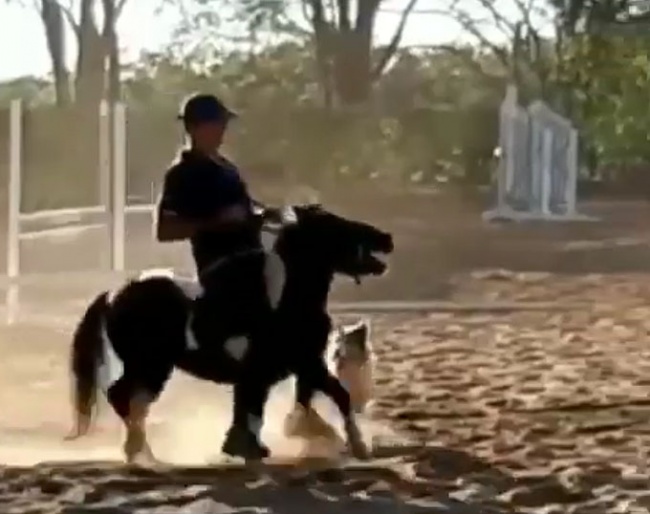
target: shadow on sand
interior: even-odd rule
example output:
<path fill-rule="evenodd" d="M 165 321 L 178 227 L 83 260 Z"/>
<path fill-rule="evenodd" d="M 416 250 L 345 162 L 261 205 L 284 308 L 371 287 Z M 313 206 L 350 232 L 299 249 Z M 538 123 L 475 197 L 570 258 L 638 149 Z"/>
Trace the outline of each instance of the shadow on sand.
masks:
<path fill-rule="evenodd" d="M 593 476 L 584 476 L 570 484 L 562 474 L 535 474 L 499 467 L 462 451 L 439 447 L 407 445 L 377 448 L 373 460 L 366 463 L 350 462 L 334 466 L 315 461 L 276 460 L 253 466 L 231 463 L 199 467 L 164 466 L 158 469 L 129 468 L 113 462 L 46 462 L 33 467 L 5 467 L 2 471 L 0 504 L 5 512 L 15 509 L 36 514 L 54 512 L 66 513 L 143 514 L 183 513 L 187 514 L 252 513 L 286 513 L 309 512 L 313 514 L 346 513 L 416 513 L 479 514 L 520 512 L 520 508 L 557 508 L 559 513 L 576 504 L 587 506 L 598 498 L 591 492 L 595 486 L 616 482 L 616 470 L 597 469 Z"/>

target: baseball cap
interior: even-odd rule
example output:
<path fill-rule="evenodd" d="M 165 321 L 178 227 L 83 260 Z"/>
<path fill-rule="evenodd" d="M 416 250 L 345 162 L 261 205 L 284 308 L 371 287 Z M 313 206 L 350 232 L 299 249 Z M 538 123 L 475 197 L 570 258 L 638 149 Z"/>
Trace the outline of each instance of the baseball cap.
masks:
<path fill-rule="evenodd" d="M 185 123 L 194 124 L 205 122 L 222 121 L 227 121 L 237 116 L 236 114 L 226 107 L 215 95 L 207 94 L 198 94 L 191 97 L 186 101 L 181 114 L 178 115 L 178 119 L 183 120 Z"/>

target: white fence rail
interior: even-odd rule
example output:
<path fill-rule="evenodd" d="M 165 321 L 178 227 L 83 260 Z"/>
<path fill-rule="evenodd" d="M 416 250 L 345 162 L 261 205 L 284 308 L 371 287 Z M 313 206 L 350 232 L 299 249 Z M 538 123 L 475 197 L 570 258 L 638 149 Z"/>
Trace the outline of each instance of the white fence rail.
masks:
<path fill-rule="evenodd" d="M 129 213 L 150 213 L 153 219 L 155 208 L 154 204 L 138 205 L 127 205 L 126 186 L 126 107 L 120 103 L 113 105 L 113 117 L 109 116 L 109 106 L 105 102 L 100 105 L 99 153 L 98 160 L 100 205 L 83 207 L 48 210 L 24 214 L 21 206 L 24 144 L 23 137 L 23 103 L 16 99 L 10 106 L 9 168 L 7 193 L 7 225 L 6 260 L 8 285 L 6 289 L 6 321 L 10 324 L 15 321 L 19 307 L 19 293 L 21 281 L 21 241 L 74 235 L 90 230 L 104 230 L 106 235 L 105 255 L 111 256 L 106 270 L 118 276 L 125 271 L 125 216 Z M 49 227 L 28 230 L 24 225 L 45 222 Z M 88 217 L 95 217 L 95 222 L 89 222 Z"/>
<path fill-rule="evenodd" d="M 560 221 L 591 219 L 578 214 L 576 188 L 578 173 L 578 132 L 568 120 L 553 111 L 543 102 L 534 102 L 526 109 L 519 106 L 516 87 L 509 86 L 500 110 L 500 131 L 499 140 L 500 160 L 497 175 L 497 204 L 493 210 L 484 213 L 484 219 L 507 219 L 518 220 L 535 219 Z"/>

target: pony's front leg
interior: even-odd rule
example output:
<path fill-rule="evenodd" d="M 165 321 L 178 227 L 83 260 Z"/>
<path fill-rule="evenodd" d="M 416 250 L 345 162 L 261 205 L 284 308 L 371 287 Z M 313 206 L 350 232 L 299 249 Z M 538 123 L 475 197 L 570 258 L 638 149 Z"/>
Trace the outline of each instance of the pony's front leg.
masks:
<path fill-rule="evenodd" d="M 249 375 L 248 379 L 254 383 L 248 383 L 244 381 L 235 384 L 234 389 L 233 410 L 233 421 L 229 429 L 222 447 L 222 452 L 233 457 L 240 457 L 246 460 L 260 460 L 269 456 L 270 451 L 260 440 L 260 435 L 263 422 L 264 409 L 270 389 L 270 385 L 256 379 L 255 375 Z"/>
<path fill-rule="evenodd" d="M 370 455 L 364 442 L 353 411 L 349 394 L 336 377 L 330 374 L 323 360 L 303 368 L 297 375 L 297 400 L 301 409 L 297 412 L 291 413 L 285 422 L 285 434 L 307 437 L 319 432 L 329 438 L 339 438 L 334 430 L 310 405 L 314 392 L 319 389 L 334 402 L 344 421 L 344 428 L 348 445 L 352 453 L 356 458 L 366 460 Z"/>

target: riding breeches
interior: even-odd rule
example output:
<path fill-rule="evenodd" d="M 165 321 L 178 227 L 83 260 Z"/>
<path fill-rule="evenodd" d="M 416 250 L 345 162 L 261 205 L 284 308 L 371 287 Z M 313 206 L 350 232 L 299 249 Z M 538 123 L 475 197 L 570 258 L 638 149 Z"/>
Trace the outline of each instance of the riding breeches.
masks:
<path fill-rule="evenodd" d="M 250 334 L 262 330 L 268 324 L 271 308 L 268 297 L 264 271 L 265 255 L 261 252 L 242 256 L 225 261 L 217 267 L 209 270 L 199 278 L 204 292 L 195 302 L 195 322 L 211 334 L 226 336 Z"/>

